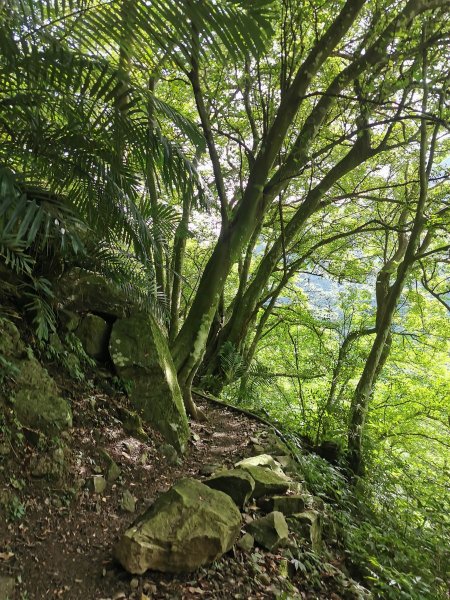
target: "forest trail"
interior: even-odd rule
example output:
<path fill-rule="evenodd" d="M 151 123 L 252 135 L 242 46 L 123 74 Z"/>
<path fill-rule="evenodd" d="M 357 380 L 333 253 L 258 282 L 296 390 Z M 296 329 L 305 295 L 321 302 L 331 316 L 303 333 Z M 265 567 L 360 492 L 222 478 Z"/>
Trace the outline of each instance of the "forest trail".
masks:
<path fill-rule="evenodd" d="M 241 458 L 255 454 L 253 447 L 256 437 L 264 438 L 268 431 L 265 426 L 242 414 L 198 400 L 209 420 L 205 423 L 192 423 L 193 436 L 184 464 L 173 464 L 173 457 L 164 455 L 165 446 L 159 434 L 146 428 L 149 442 L 142 442 L 124 433 L 121 422 L 115 415 L 124 401 L 122 396 L 93 391 L 89 393 L 81 388 L 73 391 L 74 427 L 64 438 L 67 473 L 63 481 L 48 482 L 62 447 L 45 454 L 28 442 L 22 451 L 11 448 L 10 455 L 2 457 L 1 489 L 15 488 L 19 493 L 25 514 L 21 515 L 19 506 L 15 520 L 0 523 L 0 576 L 11 576 L 21 583 L 16 587 L 17 598 L 31 600 L 47 598 L 98 600 L 144 600 L 148 598 L 274 598 L 278 572 L 276 556 L 257 552 L 255 562 L 237 548 L 211 566 L 191 574 L 175 576 L 152 572 L 138 578 L 131 577 L 113 561 L 111 551 L 121 532 L 161 494 L 182 477 L 200 478 L 220 466 L 230 466 Z M 95 493 L 92 480 L 104 471 L 105 451 L 120 468 L 120 475 L 113 473 L 103 493 Z M 123 508 L 124 493 L 136 499 L 136 510 L 132 513 Z"/>

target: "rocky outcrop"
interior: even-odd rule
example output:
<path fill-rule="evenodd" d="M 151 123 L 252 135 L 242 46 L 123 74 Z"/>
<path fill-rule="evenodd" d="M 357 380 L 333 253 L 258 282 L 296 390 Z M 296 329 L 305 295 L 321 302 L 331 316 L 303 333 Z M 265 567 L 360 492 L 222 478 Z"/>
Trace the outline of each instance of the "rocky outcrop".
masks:
<path fill-rule="evenodd" d="M 230 497 L 219 491 L 210 488 L 198 481 L 191 479 L 185 479 L 180 481 L 167 492 L 158 498 L 148 511 L 124 533 L 115 548 L 115 556 L 127 571 L 134 574 L 141 574 L 150 569 L 166 572 L 190 572 L 217 559 L 230 549 L 238 536 L 241 524 L 241 517 L 238 509 Z"/>
<path fill-rule="evenodd" d="M 34 356 L 32 350 L 25 346 L 15 325 L 10 320 L 0 319 L 0 354 L 14 372 L 14 385 L 10 399 L 12 403 L 17 417 L 21 424 L 29 429 L 40 431 L 47 435 L 56 435 L 59 431 L 72 426 L 72 414 L 68 402 L 60 396 L 58 387 L 55 382 Z"/>
<path fill-rule="evenodd" d="M 281 512 L 274 511 L 263 517 L 259 518 L 255 520 L 247 526 L 248 533 L 250 533 L 254 538 L 257 544 L 271 552 L 288 541 L 289 529 L 284 516 Z"/>
<path fill-rule="evenodd" d="M 101 315 L 106 315 L 117 318 L 128 316 L 133 308 L 127 300 L 121 290 L 112 283 L 99 274 L 77 268 L 70 271 L 62 276 L 55 287 L 55 295 L 58 300 L 60 307 L 75 313 L 93 313 Z"/>
<path fill-rule="evenodd" d="M 164 334 L 154 318 L 150 316 L 141 314 L 125 319 L 118 319 L 113 325 L 109 345 L 110 355 L 119 376 L 130 383 L 130 400 L 133 406 L 145 420 L 159 430 L 168 442 L 173 445 L 178 452 L 184 453 L 189 436 L 189 428 L 186 413 L 177 380 L 176 372 Z"/>
<path fill-rule="evenodd" d="M 255 486 L 255 481 L 248 472 L 242 469 L 232 469 L 230 470 L 225 470 L 218 473 L 204 482 L 209 487 L 222 491 L 231 497 L 238 507 L 243 508 L 246 503 L 252 496 Z"/>

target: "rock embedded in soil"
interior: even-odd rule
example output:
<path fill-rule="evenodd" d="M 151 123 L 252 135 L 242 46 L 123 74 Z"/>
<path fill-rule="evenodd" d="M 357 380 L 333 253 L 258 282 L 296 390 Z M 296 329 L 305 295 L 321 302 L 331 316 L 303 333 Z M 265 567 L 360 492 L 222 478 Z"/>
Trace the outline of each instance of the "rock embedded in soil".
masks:
<path fill-rule="evenodd" d="M 267 498 L 265 497 L 259 499 L 257 505 L 265 512 L 279 511 L 286 516 L 292 515 L 296 513 L 300 513 L 305 510 L 306 502 L 307 498 L 303 495 L 293 495 L 287 496 L 276 495 Z"/>
<path fill-rule="evenodd" d="M 248 533 L 250 533 L 258 544 L 267 550 L 271 552 L 283 544 L 288 541 L 289 529 L 285 517 L 281 512 L 274 511 L 264 517 L 259 518 L 255 520 L 247 526 Z"/>
<path fill-rule="evenodd" d="M 83 317 L 75 332 L 76 335 L 80 340 L 87 355 L 100 361 L 107 360 L 109 356 L 108 349 L 108 344 L 110 332 L 110 325 L 105 320 L 98 316 L 93 314 L 89 314 Z"/>
<path fill-rule="evenodd" d="M 93 486 L 94 492 L 98 494 L 102 494 L 105 491 L 107 483 L 105 478 L 101 475 L 97 475 L 93 477 Z"/>
<path fill-rule="evenodd" d="M 245 533 L 242 537 L 237 543 L 237 546 L 241 549 L 246 552 L 250 552 L 254 546 L 255 539 L 254 538 L 250 533 Z"/>
<path fill-rule="evenodd" d="M 255 487 L 252 495 L 256 499 L 265 496 L 269 496 L 273 494 L 281 494 L 286 492 L 289 488 L 289 479 L 284 474 L 282 475 L 267 468 L 259 466 L 250 466 L 242 465 L 241 468 L 248 472 L 255 482 Z"/>
<path fill-rule="evenodd" d="M 85 313 L 87 312 L 96 313 L 118 318 L 127 316 L 133 307 L 130 303 L 130 301 L 119 288 L 99 274 L 78 268 L 74 268 L 63 275 L 58 281 L 54 288 L 55 295 L 62 306 L 67 310 L 77 313 Z"/>
<path fill-rule="evenodd" d="M 141 574 L 149 569 L 167 572 L 190 572 L 217 559 L 231 548 L 239 534 L 241 523 L 241 515 L 231 498 L 222 492 L 210 488 L 195 479 L 182 479 L 167 492 L 160 496 L 156 501 L 121 537 L 114 550 L 115 557 L 127 571 L 133 574 Z"/>
<path fill-rule="evenodd" d="M 122 509 L 128 512 L 133 513 L 135 512 L 136 506 L 136 499 L 131 493 L 129 490 L 124 490 L 120 501 L 120 505 Z"/>
<path fill-rule="evenodd" d="M 311 543 L 312 549 L 316 552 L 321 550 L 322 544 L 322 521 L 320 513 L 313 510 L 309 510 L 298 514 L 294 514 L 288 517 L 288 521 L 292 529 L 303 537 L 308 539 Z"/>
<path fill-rule="evenodd" d="M 34 356 L 32 350 L 26 347 L 16 326 L 10 321 L 6 319 L 0 319 L 0 353 L 11 365 L 14 370 L 14 387 L 12 395 L 12 400 L 17 418 L 23 426 L 30 430 L 39 431 L 49 436 L 54 436 L 64 429 L 72 426 L 72 414 L 71 409 L 67 401 L 61 397 L 58 387 L 55 382 Z"/>
<path fill-rule="evenodd" d="M 110 354 L 117 372 L 122 379 L 130 383 L 130 402 L 144 420 L 153 425 L 178 452 L 184 453 L 189 437 L 189 427 L 180 389 L 178 385 L 176 372 L 164 333 L 154 318 L 148 315 L 137 314 L 132 317 L 118 320 L 113 325 L 109 346 Z"/>
<path fill-rule="evenodd" d="M 238 507 L 243 508 L 246 503 L 252 496 L 255 486 L 255 482 L 249 472 L 242 469 L 233 469 L 229 470 L 223 470 L 204 482 L 207 486 L 225 493 L 232 498 Z"/>

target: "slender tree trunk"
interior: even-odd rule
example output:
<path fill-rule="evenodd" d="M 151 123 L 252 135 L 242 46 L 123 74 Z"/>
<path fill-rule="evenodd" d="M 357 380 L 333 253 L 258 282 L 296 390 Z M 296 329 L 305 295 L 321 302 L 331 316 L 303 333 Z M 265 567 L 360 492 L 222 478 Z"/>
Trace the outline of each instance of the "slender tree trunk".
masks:
<path fill-rule="evenodd" d="M 360 379 L 355 391 L 351 406 L 348 433 L 348 463 L 350 470 L 355 474 L 360 476 L 363 472 L 363 453 L 362 449 L 364 429 L 370 401 L 376 381 L 387 359 L 391 343 L 391 328 L 392 320 L 408 275 L 417 257 L 418 247 L 422 252 L 424 247 L 431 242 L 430 229 L 421 245 L 420 238 L 424 230 L 426 222 L 424 215 L 428 193 L 429 179 L 432 167 L 439 124 L 435 125 L 430 147 L 428 143 L 427 121 L 422 117 L 421 126 L 419 168 L 419 195 L 413 224 L 408 242 L 405 238 L 400 238 L 397 251 L 403 258 L 397 268 L 395 281 L 387 291 L 383 306 L 378 307 L 381 312 L 377 324 L 377 333 Z M 423 52 L 422 79 L 424 89 L 422 103 L 422 114 L 426 115 L 428 95 L 426 48 Z M 385 289 L 389 285 L 379 277 L 379 285 Z M 381 274 L 384 276 L 390 272 L 390 268 Z M 425 25 L 423 36 L 425 40 Z"/>
<path fill-rule="evenodd" d="M 233 217 L 224 222 L 216 245 L 206 267 L 189 313 L 173 344 L 173 356 L 181 386 L 189 385 L 204 353 L 210 327 L 230 269 L 248 243 L 254 230 L 263 219 L 272 196 L 277 194 L 287 185 L 290 178 L 298 173 L 307 157 L 310 146 L 340 90 L 371 65 L 384 60 L 385 49 L 396 30 L 399 21 L 412 17 L 420 2 L 412 2 L 385 30 L 375 44 L 371 46 L 365 56 L 357 60 L 336 77 L 330 87 L 330 94 L 325 94 L 311 113 L 295 143 L 285 165 L 277 171 L 278 175 L 269 182 L 269 176 L 300 106 L 311 83 L 321 67 L 351 27 L 364 4 L 365 0 L 348 0 L 333 22 L 313 48 L 297 72 L 290 87 L 282 99 L 272 124 L 262 144 L 261 149 L 252 166 L 244 193 Z M 191 79 L 205 136 L 208 141 L 208 124 L 205 120 L 195 73 Z M 209 143 L 211 162 L 216 158 Z M 216 185 L 220 191 L 220 180 L 216 178 Z"/>

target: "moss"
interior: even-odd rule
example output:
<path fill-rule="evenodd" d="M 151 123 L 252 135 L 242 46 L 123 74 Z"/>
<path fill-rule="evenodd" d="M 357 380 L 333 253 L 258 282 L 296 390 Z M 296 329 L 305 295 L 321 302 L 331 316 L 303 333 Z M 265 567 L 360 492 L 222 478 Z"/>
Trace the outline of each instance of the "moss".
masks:
<path fill-rule="evenodd" d="M 142 418 L 160 431 L 168 442 L 174 446 L 181 454 L 185 451 L 189 433 L 188 423 L 180 390 L 178 385 L 176 373 L 165 336 L 155 319 L 146 315 L 138 315 L 125 319 L 120 319 L 114 323 L 110 340 L 110 354 L 120 377 L 134 382 L 130 395 L 130 401 Z"/>

